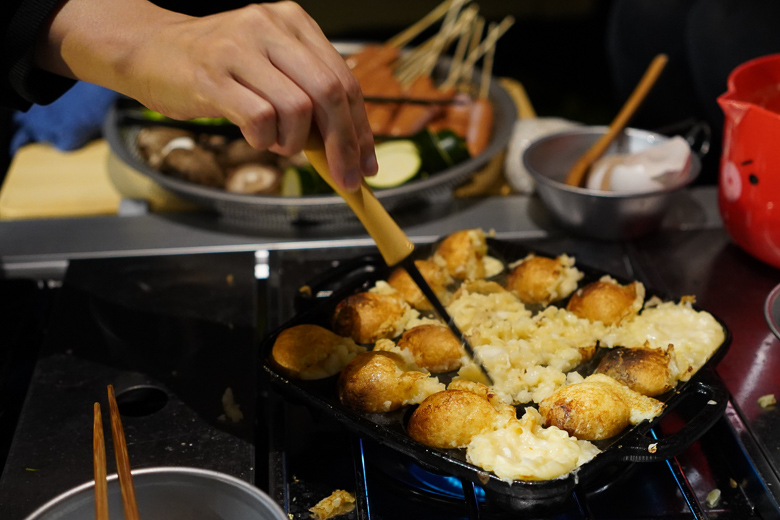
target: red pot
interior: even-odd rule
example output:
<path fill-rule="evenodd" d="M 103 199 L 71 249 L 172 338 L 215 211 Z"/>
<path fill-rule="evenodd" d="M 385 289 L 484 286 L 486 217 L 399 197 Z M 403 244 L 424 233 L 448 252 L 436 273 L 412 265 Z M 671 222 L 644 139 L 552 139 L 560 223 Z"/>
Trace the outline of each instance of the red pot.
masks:
<path fill-rule="evenodd" d="M 719 181 L 719 206 L 725 227 L 736 244 L 761 261 L 780 268 L 780 53 L 754 59 L 743 64 L 733 70 L 728 79 L 728 91 L 717 99 L 725 115 L 723 145 Z"/>

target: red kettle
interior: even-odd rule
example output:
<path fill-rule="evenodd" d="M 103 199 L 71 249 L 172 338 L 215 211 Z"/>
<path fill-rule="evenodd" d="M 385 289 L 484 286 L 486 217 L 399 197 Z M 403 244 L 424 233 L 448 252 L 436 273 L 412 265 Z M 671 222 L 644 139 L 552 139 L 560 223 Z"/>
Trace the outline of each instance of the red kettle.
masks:
<path fill-rule="evenodd" d="M 718 185 L 719 209 L 726 229 L 736 244 L 759 260 L 780 268 L 780 54 L 773 54 L 745 62 L 732 71 L 728 79 L 728 91 L 717 99 L 725 115 L 723 145 Z"/>

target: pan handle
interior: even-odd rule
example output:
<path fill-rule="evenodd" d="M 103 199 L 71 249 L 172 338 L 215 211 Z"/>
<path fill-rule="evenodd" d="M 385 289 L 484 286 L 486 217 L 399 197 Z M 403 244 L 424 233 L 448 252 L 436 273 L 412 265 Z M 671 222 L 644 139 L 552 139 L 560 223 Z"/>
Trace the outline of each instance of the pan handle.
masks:
<path fill-rule="evenodd" d="M 699 394 L 707 399 L 699 411 L 680 429 L 668 437 L 659 439 L 646 435 L 646 432 L 639 433 L 619 442 L 614 452 L 619 460 L 630 462 L 649 462 L 669 459 L 680 454 L 696 441 L 720 419 L 725 411 L 729 397 L 729 393 L 723 382 L 716 376 L 711 369 L 700 373 L 696 380 L 688 383 L 694 386 L 685 389 L 685 400 Z"/>

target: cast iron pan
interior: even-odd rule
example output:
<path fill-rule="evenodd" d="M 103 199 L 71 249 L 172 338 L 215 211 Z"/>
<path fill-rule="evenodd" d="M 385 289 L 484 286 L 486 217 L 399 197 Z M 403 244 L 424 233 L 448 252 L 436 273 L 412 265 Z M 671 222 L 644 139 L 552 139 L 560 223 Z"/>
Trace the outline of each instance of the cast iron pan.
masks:
<path fill-rule="evenodd" d="M 405 431 L 405 421 L 414 407 L 406 407 L 390 413 L 376 414 L 357 412 L 340 404 L 337 393 L 337 376 L 315 381 L 295 380 L 277 372 L 270 361 L 270 352 L 279 332 L 294 325 L 309 323 L 329 327 L 329 319 L 336 305 L 346 296 L 369 288 L 378 280 L 385 280 L 391 271 L 379 256 L 368 255 L 349 260 L 311 280 L 306 291 L 299 292 L 297 301 L 300 312 L 276 331 L 265 337 L 261 344 L 261 362 L 271 381 L 285 396 L 324 412 L 355 432 L 410 457 L 423 468 L 439 474 L 447 474 L 474 482 L 485 490 L 486 498 L 503 508 L 518 512 L 537 512 L 550 509 L 569 500 L 575 489 L 583 489 L 619 464 L 660 461 L 679 455 L 701 436 L 723 415 L 728 401 L 728 390 L 714 373 L 714 367 L 725 354 L 731 340 L 731 335 L 724 323 L 716 317 L 725 332 L 724 342 L 702 368 L 688 382 L 681 382 L 671 391 L 657 398 L 667 404 L 663 413 L 652 421 L 628 428 L 618 436 L 594 443 L 603 451 L 596 457 L 568 475 L 551 480 L 506 482 L 478 467 L 466 462 L 464 450 L 446 450 L 427 447 L 411 439 Z M 648 433 L 664 416 L 688 398 L 704 404 L 682 428 L 666 438 L 657 439 Z M 521 244 L 488 239 L 489 254 L 507 263 L 524 258 L 531 251 Z M 632 281 L 586 266 L 576 265 L 584 274 L 580 287 L 607 274 L 624 284 Z M 589 375 L 596 366 L 595 359 L 577 368 L 584 375 Z M 414 252 L 419 259 L 429 256 L 433 249 L 421 246 Z M 446 384 L 453 375 L 439 374 L 439 379 Z M 647 288 L 646 298 L 661 295 Z M 521 416 L 524 404 L 517 407 Z"/>

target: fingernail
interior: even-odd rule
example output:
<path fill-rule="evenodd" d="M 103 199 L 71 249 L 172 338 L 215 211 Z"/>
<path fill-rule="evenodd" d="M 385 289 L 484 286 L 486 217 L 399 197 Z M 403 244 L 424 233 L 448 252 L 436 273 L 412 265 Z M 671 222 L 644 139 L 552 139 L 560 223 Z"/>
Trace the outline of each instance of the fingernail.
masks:
<path fill-rule="evenodd" d="M 363 172 L 366 175 L 375 175 L 378 171 L 378 165 L 376 157 L 373 153 L 368 156 L 364 158 L 362 162 Z"/>
<path fill-rule="evenodd" d="M 346 171 L 344 178 L 345 186 L 348 191 L 355 191 L 359 187 L 361 179 L 361 174 L 359 170 L 355 168 Z"/>

